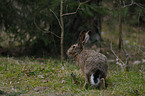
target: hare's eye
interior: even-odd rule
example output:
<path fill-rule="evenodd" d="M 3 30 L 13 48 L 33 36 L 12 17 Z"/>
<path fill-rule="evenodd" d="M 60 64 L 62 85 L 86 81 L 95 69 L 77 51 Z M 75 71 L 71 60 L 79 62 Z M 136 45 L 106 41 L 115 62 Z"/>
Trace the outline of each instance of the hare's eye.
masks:
<path fill-rule="evenodd" d="M 74 49 L 76 46 L 73 46 Z"/>

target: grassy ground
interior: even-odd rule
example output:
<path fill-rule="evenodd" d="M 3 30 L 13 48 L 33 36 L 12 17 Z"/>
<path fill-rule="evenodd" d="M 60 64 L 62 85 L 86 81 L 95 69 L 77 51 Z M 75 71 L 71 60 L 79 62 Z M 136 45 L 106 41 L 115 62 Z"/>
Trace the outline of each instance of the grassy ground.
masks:
<path fill-rule="evenodd" d="M 5 96 L 15 96 L 19 95 L 24 96 L 39 96 L 46 95 L 53 96 L 57 95 L 62 96 L 60 95 L 67 96 L 97 96 L 118 96 L 122 95 L 127 96 L 134 96 L 139 95 L 141 96 L 145 95 L 145 75 L 142 70 L 131 71 L 127 72 L 125 72 L 127 71 L 121 72 L 119 67 L 113 65 L 113 63 L 109 63 L 110 67 L 108 75 L 106 82 L 107 82 L 107 88 L 104 90 L 95 89 L 95 88 L 82 89 L 84 81 L 84 78 L 79 68 L 72 63 L 67 62 L 65 61 L 61 64 L 62 63 L 58 60 L 50 59 L 36 58 L 30 57 L 32 58 L 25 57 L 21 58 L 5 57 L 0 57 L 0 95 Z M 77 82 L 72 79 L 71 75 L 72 71 L 76 75 L 78 80 Z"/>
<path fill-rule="evenodd" d="M 118 40 L 118 31 L 117 27 L 112 27 L 111 25 L 112 28 L 104 26 L 103 25 L 103 29 L 102 36 L 104 41 L 102 43 L 102 47 L 101 51 L 107 56 L 109 63 L 109 70 L 108 75 L 106 79 L 107 87 L 106 89 L 102 90 L 97 89 L 88 87 L 88 89 L 81 89 L 83 88 L 84 80 L 84 76 L 83 76 L 81 71 L 78 66 L 71 62 L 63 61 L 62 63 L 58 60 L 50 58 L 45 58 L 23 57 L 19 58 L 13 57 L 0 57 L 0 96 L 20 96 L 18 95 L 25 96 L 57 96 L 55 95 L 62 96 L 117 96 L 145 96 L 145 42 L 144 44 L 145 39 L 145 37 L 144 39 L 145 33 L 140 31 L 139 29 L 128 29 L 130 28 L 124 26 L 123 33 L 123 41 L 124 47 L 128 53 L 128 60 L 129 71 L 124 70 L 126 71 L 121 72 L 121 67 L 115 63 L 120 63 L 120 61 L 116 61 L 116 58 L 112 53 L 110 49 L 110 44 L 112 41 L 113 47 L 113 49 L 117 56 L 124 62 L 126 62 L 126 59 L 124 51 L 121 51 L 117 50 Z M 74 81 L 71 76 L 72 71 L 75 75 L 76 73 L 77 81 Z"/>

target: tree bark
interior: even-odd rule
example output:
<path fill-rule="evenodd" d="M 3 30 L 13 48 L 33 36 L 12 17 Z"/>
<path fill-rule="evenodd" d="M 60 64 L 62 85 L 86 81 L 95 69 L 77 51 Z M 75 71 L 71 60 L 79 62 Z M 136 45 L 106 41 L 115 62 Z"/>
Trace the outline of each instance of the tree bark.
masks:
<path fill-rule="evenodd" d="M 123 46 L 122 31 L 122 19 L 121 6 L 121 2 L 119 2 L 119 45 L 118 46 L 119 50 L 121 50 Z"/>
<path fill-rule="evenodd" d="M 61 29 L 61 40 L 60 44 L 61 50 L 61 60 L 65 59 L 64 58 L 63 52 L 64 54 L 63 49 L 63 45 L 64 33 L 64 29 L 63 16 L 63 0 L 61 0 L 60 9 L 60 15 Z"/>

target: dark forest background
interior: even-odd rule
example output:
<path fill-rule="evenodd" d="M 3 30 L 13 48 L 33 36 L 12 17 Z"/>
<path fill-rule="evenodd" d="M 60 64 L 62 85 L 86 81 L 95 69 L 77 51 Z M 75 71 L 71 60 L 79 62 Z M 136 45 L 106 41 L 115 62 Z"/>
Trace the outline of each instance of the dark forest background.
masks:
<path fill-rule="evenodd" d="M 61 10 L 61 0 L 0 0 L 0 54 L 2 55 L 17 56 L 26 55 L 49 56 L 60 56 L 61 46 L 60 42 L 62 38 L 61 32 L 61 27 L 60 23 L 62 23 L 60 19 L 62 16 L 64 27 L 63 45 L 63 49 L 64 57 L 66 51 L 73 43 L 77 42 L 78 36 L 80 32 L 84 30 L 88 31 L 89 30 L 91 31 L 90 36 L 90 40 L 88 45 L 89 47 L 95 45 L 99 48 L 101 48 L 102 42 L 106 39 L 102 37 L 103 27 L 101 26 L 109 26 L 110 30 L 106 30 L 111 32 L 117 25 L 119 30 L 117 35 L 119 38 L 118 48 L 121 49 L 123 44 L 122 35 L 122 26 L 128 26 L 131 28 L 140 28 L 144 30 L 145 22 L 145 0 L 63 0 L 63 9 Z M 60 11 L 63 11 L 63 15 L 60 15 Z M 132 34 L 131 32 L 127 32 L 130 34 Z"/>

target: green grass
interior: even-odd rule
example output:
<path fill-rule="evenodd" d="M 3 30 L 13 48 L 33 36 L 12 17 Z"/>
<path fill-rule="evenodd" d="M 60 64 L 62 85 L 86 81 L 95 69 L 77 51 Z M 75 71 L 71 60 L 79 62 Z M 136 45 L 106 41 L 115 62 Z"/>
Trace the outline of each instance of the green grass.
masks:
<path fill-rule="evenodd" d="M 144 55 L 145 48 L 142 46 L 145 46 L 145 37 L 144 39 L 145 34 L 143 31 L 139 32 L 138 28 L 133 30 L 128 28 L 128 26 L 124 26 L 123 37 L 124 46 L 127 51 L 129 55 L 128 64 L 129 62 L 129 72 L 126 71 L 122 72 L 120 66 L 116 64 L 116 58 L 112 53 L 110 49 L 110 44 L 112 41 L 113 47 L 113 49 L 119 58 L 124 62 L 127 60 L 123 51 L 119 51 L 117 50 L 118 38 L 118 31 L 117 27 L 112 27 L 114 26 L 108 27 L 104 26 L 103 28 L 103 32 L 102 36 L 104 40 L 102 46 L 105 50 L 101 52 L 106 55 L 109 60 L 114 60 L 113 62 L 109 62 L 109 70 L 107 78 L 106 77 L 107 88 L 103 90 L 96 89 L 89 86 L 88 89 L 83 89 L 84 79 L 84 77 L 79 67 L 75 65 L 76 64 L 70 62 L 64 61 L 61 64 L 60 60 L 49 58 L 45 58 L 23 57 L 19 58 L 13 57 L 0 57 L 0 96 L 20 96 L 18 95 L 25 96 L 60 96 L 145 96 L 145 62 L 143 62 L 145 56 Z M 74 81 L 71 76 L 72 71 L 75 75 L 76 73 L 77 81 Z M 141 61 L 140 64 L 134 64 L 134 61 Z M 127 39 L 128 43 L 125 43 Z"/>
<path fill-rule="evenodd" d="M 132 96 L 141 95 L 139 96 L 145 95 L 145 75 L 141 69 L 139 72 L 139 70 L 127 72 L 126 71 L 122 72 L 121 73 L 120 69 L 116 70 L 116 68 L 110 66 L 114 65 L 109 63 L 110 67 L 106 81 L 107 83 L 107 88 L 103 90 L 101 90 L 93 88 L 88 87 L 88 89 L 83 89 L 84 79 L 84 77 L 78 66 L 75 65 L 75 64 L 64 61 L 62 64 L 59 60 L 51 59 L 36 58 L 30 57 L 32 58 L 25 57 L 21 58 L 5 57 L 0 57 L 0 96 L 20 96 L 18 95 L 25 96 L 41 96 L 39 95 L 53 96 L 57 95 L 62 96 L 97 96 L 112 96 L 123 96 L 121 95 L 128 96 Z M 77 76 L 78 82 L 73 81 L 71 75 L 72 71 Z"/>

